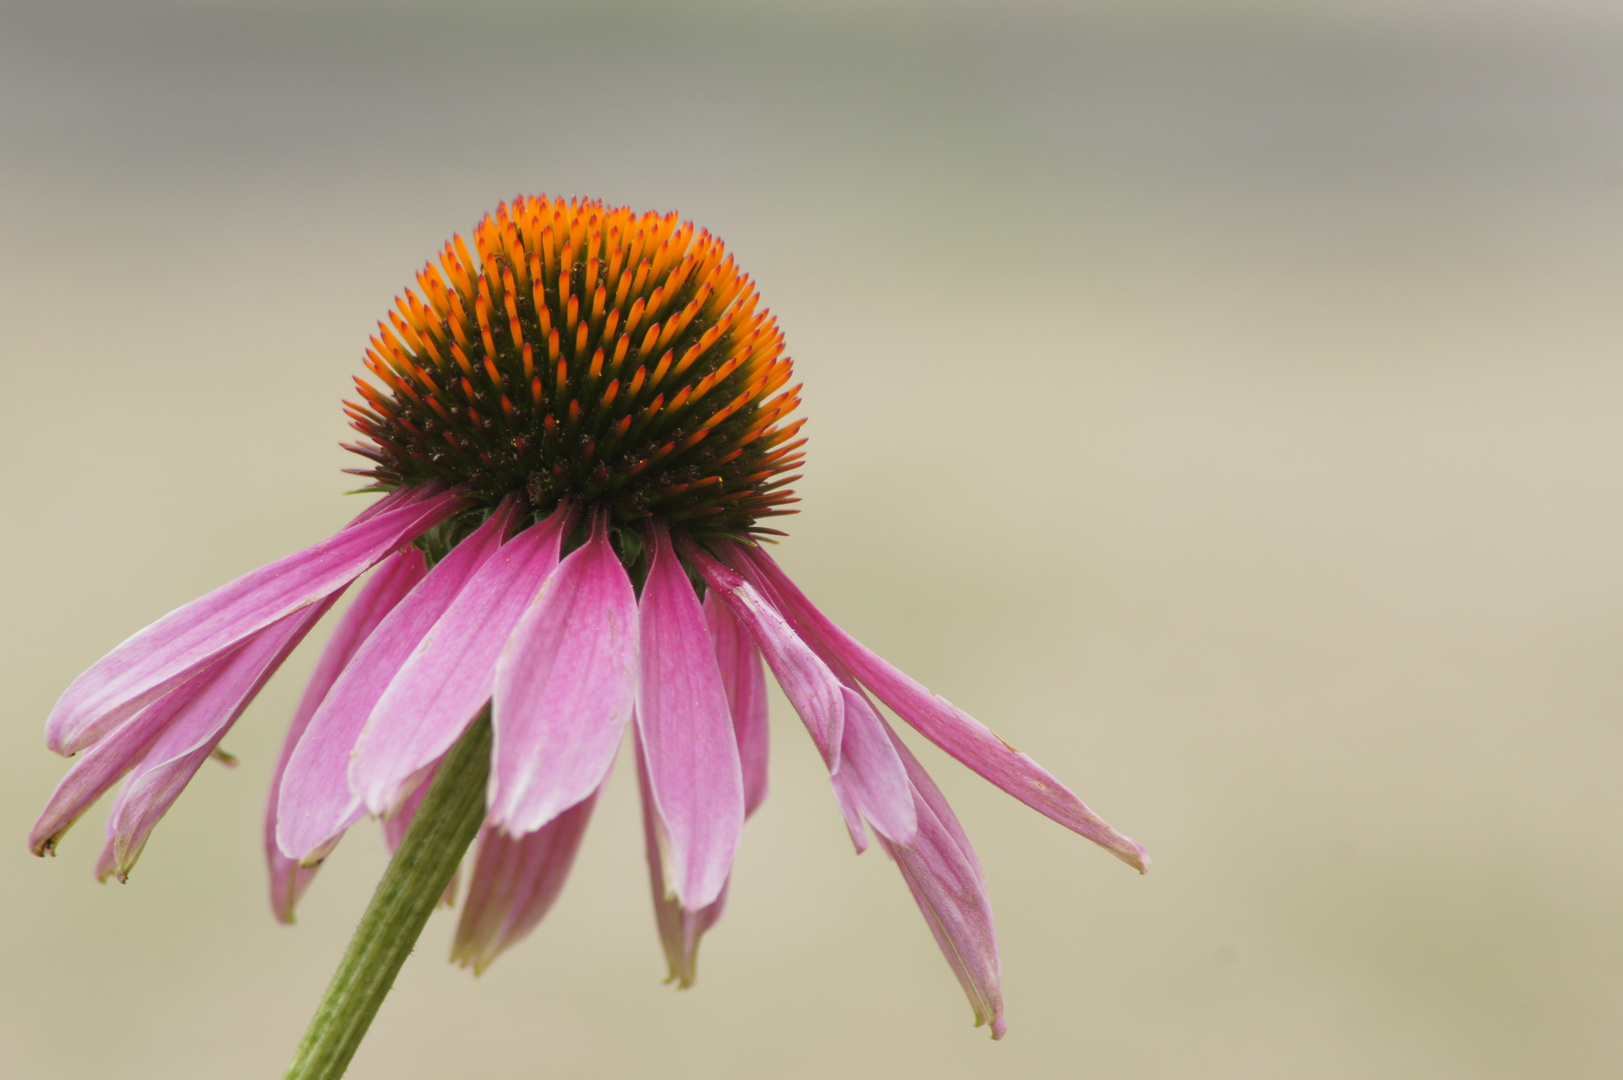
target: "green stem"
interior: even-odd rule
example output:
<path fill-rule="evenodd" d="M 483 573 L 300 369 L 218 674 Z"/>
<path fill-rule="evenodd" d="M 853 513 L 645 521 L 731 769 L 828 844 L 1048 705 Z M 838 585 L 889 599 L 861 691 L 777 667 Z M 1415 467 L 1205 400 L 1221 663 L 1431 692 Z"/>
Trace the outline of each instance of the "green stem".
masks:
<path fill-rule="evenodd" d="M 444 758 L 391 862 L 388 866 L 283 1080 L 336 1080 L 343 1075 L 387 993 L 482 824 L 492 736 L 487 709 Z"/>

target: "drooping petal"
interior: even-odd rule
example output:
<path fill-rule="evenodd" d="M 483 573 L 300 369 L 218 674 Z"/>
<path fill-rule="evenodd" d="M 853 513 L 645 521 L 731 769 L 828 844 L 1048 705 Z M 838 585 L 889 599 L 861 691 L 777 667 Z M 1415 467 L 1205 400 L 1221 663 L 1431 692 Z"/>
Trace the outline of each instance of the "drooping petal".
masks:
<path fill-rule="evenodd" d="M 1000 1039 L 1006 1030 L 1000 986 L 1001 970 L 991 909 L 979 863 L 950 806 L 918 761 L 887 727 L 887 733 L 906 768 L 913 788 L 918 829 L 912 845 L 894 844 L 881 834 L 880 840 L 900 870 L 943 953 L 975 1011 L 977 1026 L 989 1022 L 993 1039 Z"/>
<path fill-rule="evenodd" d="M 503 502 L 485 523 L 454 547 L 385 617 L 361 645 L 320 703 L 293 753 L 283 777 L 278 796 L 276 842 L 282 853 L 305 864 L 318 861 L 364 812 L 360 797 L 350 788 L 349 773 L 352 752 L 369 716 L 395 675 L 476 571 L 498 550 L 517 513 L 516 502 Z"/>
<path fill-rule="evenodd" d="M 183 684 L 123 722 L 83 753 L 60 782 L 30 833 L 29 846 L 36 855 L 53 854 L 61 837 L 95 801 L 145 758 L 157 739 L 186 704 L 207 684 L 209 673 L 205 673 Z"/>
<path fill-rule="evenodd" d="M 422 780 L 404 800 L 399 808 L 381 822 L 386 848 L 392 857 L 410 828 L 418 808 L 426 795 L 439 766 L 439 762 L 435 762 L 426 772 Z M 449 880 L 440 900 L 441 906 L 448 907 L 454 906 L 460 879 L 460 867 Z"/>
<path fill-rule="evenodd" d="M 765 552 L 754 546 L 724 542 L 728 560 L 755 583 L 774 602 L 793 628 L 827 659 L 849 670 L 852 675 L 920 733 L 984 778 L 1032 808 L 1102 846 L 1143 873 L 1149 865 L 1148 855 L 1139 844 L 1115 830 L 1081 801 L 1073 792 L 1029 757 L 1002 741 L 987 727 L 885 662 L 823 615 Z"/>
<path fill-rule="evenodd" d="M 418 807 L 425 796 L 439 766 L 439 762 L 436 762 L 425 771 L 420 783 L 403 800 L 398 808 L 391 814 L 380 822 L 386 848 L 389 854 L 393 855 L 409 829 Z"/>
<path fill-rule="evenodd" d="M 493 769 L 491 778 L 489 822 L 518 837 L 533 832 L 598 789 L 608 773 L 631 711 L 637 666 L 639 632 L 635 592 L 608 539 L 605 519 L 594 521 L 591 539 L 564 559 L 520 619 L 497 663 L 493 704 Z"/>
<path fill-rule="evenodd" d="M 745 814 L 746 818 L 765 800 L 768 787 L 769 729 L 765 677 L 761 655 L 754 641 L 715 590 L 708 590 L 704 603 L 704 610 L 730 708 L 743 777 Z"/>
<path fill-rule="evenodd" d="M 839 769 L 830 775 L 830 782 L 858 853 L 867 847 L 863 819 L 869 821 L 882 836 L 896 845 L 912 844 L 918 825 L 912 789 L 902 760 L 895 749 L 881 719 L 860 692 L 844 686 L 845 705 L 842 750 Z"/>
<path fill-rule="evenodd" d="M 466 505 L 455 489 L 389 507 L 358 519 L 325 541 L 253 571 L 175 611 L 135 634 L 80 675 L 61 696 L 47 721 L 46 738 L 49 748 L 68 755 L 88 746 L 128 716 L 210 665 L 254 634 L 290 614 L 331 596 L 394 549 Z"/>
<path fill-rule="evenodd" d="M 288 926 L 294 923 L 297 904 L 313 879 L 319 866 L 306 867 L 282 853 L 275 843 L 274 820 L 268 818 L 264 832 L 264 847 L 267 865 L 270 900 L 273 913 L 278 922 Z"/>
<path fill-rule="evenodd" d="M 657 928 L 669 968 L 667 982 L 676 980 L 681 989 L 689 988 L 696 980 L 697 951 L 702 937 L 720 918 L 725 908 L 727 882 L 713 901 L 697 911 L 689 911 L 666 885 L 658 819 L 653 795 L 650 789 L 645 756 L 640 745 L 636 748 L 646 852 Z"/>
<path fill-rule="evenodd" d="M 205 674 L 206 682 L 173 717 L 126 782 L 111 812 L 108 827 L 113 843 L 115 873 L 123 880 L 135 864 L 150 833 L 263 685 L 337 598 L 336 594 L 287 616 L 260 632 Z"/>
<path fill-rule="evenodd" d="M 481 974 L 500 953 L 526 936 L 538 925 L 560 894 L 583 838 L 599 793 L 595 792 L 535 831 L 516 839 L 501 829 L 487 825 L 481 832 L 471 883 L 453 944 L 451 959 Z"/>
<path fill-rule="evenodd" d="M 276 843 L 277 813 L 282 780 L 291 758 L 313 715 L 349 661 L 391 610 L 428 572 L 422 551 L 408 546 L 385 559 L 355 598 L 333 630 L 294 713 L 272 777 L 265 814 L 263 841 L 269 874 L 271 906 L 279 922 L 292 924 L 295 906 L 315 874 L 315 867 L 301 867 L 296 860 L 284 853 Z"/>
<path fill-rule="evenodd" d="M 104 883 L 116 873 L 116 862 L 115 843 L 110 834 L 105 842 L 94 867 L 94 874 L 97 880 Z"/>
<path fill-rule="evenodd" d="M 843 722 L 843 700 L 839 681 L 829 667 L 796 632 L 759 590 L 730 568 L 720 564 L 692 542 L 684 542 L 681 553 L 701 574 L 709 590 L 715 592 L 751 634 L 789 700 L 806 726 L 831 772 L 838 770 Z"/>
<path fill-rule="evenodd" d="M 715 900 L 728 877 L 744 820 L 743 780 L 726 692 L 702 607 L 661 523 L 654 523 L 651 564 L 640 597 L 640 666 L 636 703 L 636 727 L 646 760 L 669 887 L 686 908 L 697 911 Z"/>
<path fill-rule="evenodd" d="M 372 711 L 356 743 L 349 781 L 371 814 L 386 815 L 394 810 L 426 768 L 444 754 L 492 697 L 497 659 L 522 614 L 558 564 L 560 544 L 573 513 L 566 507 L 512 538 L 473 575 L 400 669 Z"/>
<path fill-rule="evenodd" d="M 354 525 L 367 521 L 383 512 L 401 508 L 412 503 L 416 503 L 446 490 L 446 485 L 438 480 L 429 483 L 395 488 L 387 492 L 384 496 L 363 509 L 349 524 Z"/>

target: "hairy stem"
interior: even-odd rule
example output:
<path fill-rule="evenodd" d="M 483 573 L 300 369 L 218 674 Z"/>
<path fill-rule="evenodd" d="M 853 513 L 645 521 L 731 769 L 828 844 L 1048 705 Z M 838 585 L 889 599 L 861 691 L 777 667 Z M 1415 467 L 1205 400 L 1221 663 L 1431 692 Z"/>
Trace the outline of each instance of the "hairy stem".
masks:
<path fill-rule="evenodd" d="M 487 708 L 446 755 L 383 876 L 370 903 L 285 1075 L 283 1080 L 336 1080 L 341 1077 L 483 821 L 492 735 Z"/>

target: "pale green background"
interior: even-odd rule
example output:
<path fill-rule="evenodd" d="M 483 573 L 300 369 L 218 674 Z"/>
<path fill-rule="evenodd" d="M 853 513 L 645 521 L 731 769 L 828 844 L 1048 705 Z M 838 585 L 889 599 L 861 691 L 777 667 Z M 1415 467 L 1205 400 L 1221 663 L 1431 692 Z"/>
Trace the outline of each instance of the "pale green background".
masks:
<path fill-rule="evenodd" d="M 791 7 L 597 5 L 541 15 L 524 6 L 38 4 L 0 10 L 0 612 L 0 1076 L 155 1080 L 278 1076 L 382 865 L 375 830 L 362 827 L 322 872 L 291 931 L 269 919 L 259 853 L 260 804 L 285 719 L 316 650 L 304 648 L 227 741 L 241 768 L 207 767 L 162 825 L 128 886 L 91 880 L 103 813 L 92 813 L 51 862 L 28 857 L 22 837 L 64 768 L 39 738 L 50 703 L 76 672 L 142 624 L 233 576 L 321 538 L 347 519 L 339 405 L 373 322 L 444 238 L 514 192 L 582 193 L 688 215 L 726 238 L 780 319 L 806 388 L 810 460 L 783 561 L 812 596 L 859 637 L 1037 757 L 1156 856 L 1145 879 L 929 750 L 926 756 L 984 858 L 1003 945 L 1009 1038 L 987 1041 L 884 856 L 853 857 L 810 743 L 775 697 L 773 795 L 746 831 L 727 916 L 706 942 L 696 990 L 663 987 L 629 771 L 618 773 L 564 897 L 540 931 L 478 980 L 444 962 L 452 920 L 437 917 L 353 1067 L 354 1077 L 1612 1077 L 1623 1074 L 1623 801 L 1616 775 L 1623 748 L 1623 9 L 1614 4 L 812 4 Z"/>

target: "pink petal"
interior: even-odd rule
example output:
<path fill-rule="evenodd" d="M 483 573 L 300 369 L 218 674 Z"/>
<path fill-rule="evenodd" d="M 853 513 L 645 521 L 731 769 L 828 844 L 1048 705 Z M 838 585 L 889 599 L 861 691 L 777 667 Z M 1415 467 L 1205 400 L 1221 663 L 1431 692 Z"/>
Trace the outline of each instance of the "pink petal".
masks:
<path fill-rule="evenodd" d="M 395 853 L 410 827 L 418 808 L 426 795 L 439 766 L 439 762 L 435 762 L 426 772 L 421 781 L 404 800 L 401 806 L 381 823 L 386 847 L 391 856 Z M 441 906 L 448 907 L 454 906 L 460 878 L 460 869 L 452 875 L 440 900 Z"/>
<path fill-rule="evenodd" d="M 704 610 L 729 703 L 743 777 L 745 814 L 746 818 L 766 799 L 768 780 L 769 732 L 765 676 L 760 652 L 753 640 L 714 589 L 706 591 Z"/>
<path fill-rule="evenodd" d="M 990 1022 L 993 1039 L 1001 1038 L 1006 1029 L 1000 987 L 1001 971 L 993 920 L 980 865 L 951 808 L 925 770 L 894 734 L 886 731 L 904 763 L 913 786 L 918 825 L 917 835 L 911 845 L 895 844 L 881 836 L 881 841 L 899 868 L 944 955 L 961 984 L 975 1012 L 977 1025 Z"/>
<path fill-rule="evenodd" d="M 109 818 L 108 828 L 114 849 L 114 869 L 122 881 L 129 873 L 154 827 L 267 680 L 338 597 L 334 594 L 267 627 L 204 675 L 198 692 L 175 714 L 122 789 Z"/>
<path fill-rule="evenodd" d="M 669 967 L 668 981 L 677 981 L 680 988 L 686 989 L 695 982 L 698 945 L 702 937 L 719 919 L 724 911 L 727 889 L 726 882 L 714 901 L 696 911 L 689 911 L 666 885 L 659 837 L 660 831 L 653 794 L 650 789 L 646 761 L 640 743 L 636 751 L 645 837 L 645 846 L 657 927 Z"/>
<path fill-rule="evenodd" d="M 544 521 L 518 534 L 478 569 L 400 669 L 373 710 L 356 743 L 349 782 L 372 814 L 385 815 L 393 811 L 427 767 L 443 755 L 492 697 L 497 659 L 521 615 L 557 565 L 562 540 L 573 513 L 563 507 Z"/>
<path fill-rule="evenodd" d="M 29 846 L 36 855 L 53 854 L 61 837 L 96 800 L 145 758 L 158 738 L 175 717 L 208 682 L 209 672 L 183 684 L 123 722 L 82 754 L 59 784 L 30 833 Z"/>
<path fill-rule="evenodd" d="M 699 571 L 709 590 L 717 594 L 754 638 L 789 701 L 802 719 L 832 773 L 838 769 L 843 723 L 843 701 L 840 684 L 824 659 L 818 656 L 758 589 L 690 541 L 683 543 L 682 552 L 689 564 Z"/>
<path fill-rule="evenodd" d="M 488 824 L 482 831 L 469 892 L 456 933 L 451 959 L 481 974 L 500 953 L 530 933 L 550 909 L 564 886 L 599 795 L 595 792 L 557 816 L 540 829 L 517 839 Z"/>
<path fill-rule="evenodd" d="M 906 770 L 879 716 L 859 692 L 842 686 L 845 699 L 843 739 L 839 770 L 830 775 L 830 782 L 858 853 L 867 847 L 862 821 L 865 817 L 883 837 L 897 845 L 912 844 L 918 824 L 912 789 Z"/>
<path fill-rule="evenodd" d="M 590 540 L 565 558 L 519 621 L 497 663 L 493 709 L 493 761 L 489 822 L 518 837 L 534 831 L 597 790 L 610 768 L 631 711 L 638 647 L 638 621 L 634 588 L 608 541 L 605 519 L 597 519 Z"/>
<path fill-rule="evenodd" d="M 94 874 L 98 881 L 105 883 L 116 871 L 115 841 L 109 836 L 99 854 L 94 869 Z"/>
<path fill-rule="evenodd" d="M 1064 785 L 1033 760 L 1001 740 L 984 725 L 903 674 L 856 641 L 820 612 L 766 553 L 754 546 L 726 542 L 728 559 L 778 602 L 779 608 L 798 633 L 835 664 L 844 667 L 895 712 L 943 750 L 1001 789 L 1052 819 L 1104 847 L 1144 873 L 1150 860 L 1142 847 L 1107 824 Z"/>
<path fill-rule="evenodd" d="M 446 485 L 438 481 L 407 487 L 401 487 L 390 490 L 384 496 L 363 509 L 349 524 L 354 525 L 365 522 L 385 511 L 397 509 L 417 502 L 446 490 Z"/>
<path fill-rule="evenodd" d="M 125 641 L 79 676 L 60 697 L 46 725 L 47 746 L 68 755 L 86 747 L 124 719 L 205 668 L 257 632 L 296 611 L 332 595 L 396 548 L 466 505 L 457 491 L 448 491 L 415 501 L 399 503 L 357 520 L 327 540 L 247 574 L 169 614 Z"/>
<path fill-rule="evenodd" d="M 305 863 L 317 862 L 363 813 L 361 799 L 350 788 L 349 773 L 352 752 L 368 718 L 397 672 L 474 574 L 497 551 L 517 512 L 517 504 L 504 501 L 486 522 L 444 556 L 409 594 L 396 605 L 358 648 L 317 708 L 291 757 L 278 794 L 276 844 L 285 855 Z"/>
<path fill-rule="evenodd" d="M 384 560 L 355 598 L 333 631 L 293 716 L 271 781 L 265 816 L 263 842 L 269 872 L 271 905 L 278 920 L 288 925 L 294 921 L 294 907 L 314 875 L 315 868 L 303 868 L 279 848 L 276 842 L 277 816 L 282 780 L 292 756 L 319 705 L 352 657 L 389 612 L 428 572 L 422 551 L 409 546 Z"/>
<path fill-rule="evenodd" d="M 742 829 L 744 816 L 742 772 L 727 697 L 702 607 L 661 523 L 654 523 L 651 563 L 640 597 L 640 667 L 636 705 L 636 726 L 646 758 L 668 884 L 687 909 L 698 910 L 716 899 L 727 879 Z"/>
<path fill-rule="evenodd" d="M 421 780 L 403 800 L 400 806 L 390 815 L 380 822 L 387 852 L 392 856 L 408 831 L 416 812 L 440 766 L 438 760 L 424 772 Z"/>

